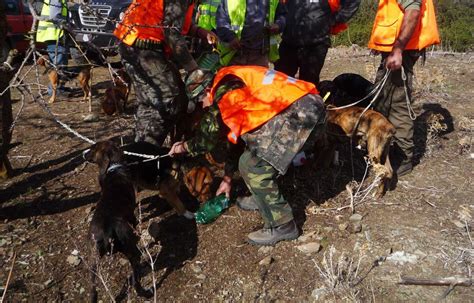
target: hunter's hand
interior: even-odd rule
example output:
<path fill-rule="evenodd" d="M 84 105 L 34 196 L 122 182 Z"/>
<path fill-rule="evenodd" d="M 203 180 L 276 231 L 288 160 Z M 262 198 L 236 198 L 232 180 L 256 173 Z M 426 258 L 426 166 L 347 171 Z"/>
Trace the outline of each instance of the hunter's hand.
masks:
<path fill-rule="evenodd" d="M 402 50 L 394 48 L 386 60 L 386 68 L 392 70 L 397 70 L 401 68 L 402 64 Z"/>
<path fill-rule="evenodd" d="M 169 153 L 171 157 L 175 157 L 174 156 L 187 153 L 186 144 L 184 141 L 180 141 L 175 143 L 174 143 Z"/>
<path fill-rule="evenodd" d="M 216 196 L 220 195 L 221 194 L 225 194 L 226 198 L 230 198 L 230 195 L 232 187 L 232 178 L 228 176 L 224 176 L 222 181 L 221 182 L 217 191 L 216 192 Z"/>

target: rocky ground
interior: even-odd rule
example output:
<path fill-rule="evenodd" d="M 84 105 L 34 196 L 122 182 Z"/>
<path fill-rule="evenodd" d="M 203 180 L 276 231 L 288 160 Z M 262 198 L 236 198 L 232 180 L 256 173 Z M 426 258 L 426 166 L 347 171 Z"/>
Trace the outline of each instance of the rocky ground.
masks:
<path fill-rule="evenodd" d="M 278 244 L 274 247 L 256 247 L 245 243 L 246 234 L 262 225 L 258 213 L 240 211 L 233 205 L 214 223 L 202 226 L 178 216 L 151 192 L 139 193 L 142 223 L 138 231 L 142 236 L 141 247 L 149 247 L 141 260 L 145 266 L 153 259 L 153 272 L 148 265 L 142 283 L 149 288 L 155 283 L 157 301 L 193 302 L 198 301 L 384 301 L 388 302 L 445 300 L 451 302 L 474 302 L 473 287 L 426 286 L 400 285 L 401 278 L 433 279 L 453 277 L 470 278 L 474 255 L 473 155 L 472 144 L 474 125 L 472 54 L 443 55 L 428 53 L 426 65 L 416 67 L 415 97 L 417 155 L 420 160 L 413 173 L 399 180 L 394 190 L 378 200 L 359 192 L 354 199 L 354 214 L 349 206 L 351 200 L 345 185 L 354 190 L 365 168 L 358 151 L 355 158 L 356 176 L 352 177 L 351 160 L 346 147 L 341 147 L 341 165 L 323 171 L 311 164 L 291 171 L 280 180 L 286 196 L 292 205 L 303 234 L 298 240 Z M 14 147 L 9 154 L 17 175 L 0 185 L 0 292 L 4 292 L 10 270 L 6 302 L 62 302 L 87 301 L 90 271 L 87 235 L 88 223 L 99 195 L 96 166 L 84 164 L 80 152 L 90 146 L 58 126 L 37 104 L 28 99 L 14 130 Z M 83 122 L 89 108 L 79 92 L 72 97 L 61 99 L 51 106 L 54 115 L 94 141 L 115 137 L 130 142 L 133 131 L 133 93 L 128 114 L 110 117 L 100 113 L 97 121 Z M 331 79 L 342 72 L 355 72 L 373 80 L 379 59 L 358 48 L 331 49 L 321 79 Z M 119 255 L 101 260 L 100 273 L 103 282 L 99 290 L 103 303 L 118 294 L 130 271 L 128 263 Z M 110 80 L 106 68 L 94 69 L 94 103 L 99 100 Z M 14 91 L 14 113 L 18 112 L 21 104 L 18 92 Z M 131 290 L 127 299 L 132 302 L 143 301 Z M 197 207 L 188 198 L 190 210 Z M 36 81 L 31 73 L 26 81 Z M 361 190 L 368 187 L 367 180 Z"/>

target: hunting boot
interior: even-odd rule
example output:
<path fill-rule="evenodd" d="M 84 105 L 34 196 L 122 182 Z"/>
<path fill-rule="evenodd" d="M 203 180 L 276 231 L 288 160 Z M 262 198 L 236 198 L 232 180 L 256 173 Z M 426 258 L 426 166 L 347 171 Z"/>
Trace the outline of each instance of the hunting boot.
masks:
<path fill-rule="evenodd" d="M 251 195 L 249 196 L 243 197 L 239 197 L 236 199 L 236 203 L 239 208 L 243 210 L 250 211 L 254 211 L 259 209 L 254 197 Z"/>
<path fill-rule="evenodd" d="M 264 228 L 254 232 L 248 234 L 248 241 L 250 244 L 268 246 L 273 246 L 278 242 L 284 240 L 293 240 L 299 237 L 299 231 L 294 220 L 275 227 L 271 228 Z"/>
<path fill-rule="evenodd" d="M 413 168 L 413 162 L 411 157 L 407 157 L 406 153 L 401 150 L 402 149 L 397 146 L 399 145 L 395 145 L 389 150 L 390 155 L 389 155 L 392 166 L 398 177 L 400 177 L 408 174 L 412 172 Z"/>

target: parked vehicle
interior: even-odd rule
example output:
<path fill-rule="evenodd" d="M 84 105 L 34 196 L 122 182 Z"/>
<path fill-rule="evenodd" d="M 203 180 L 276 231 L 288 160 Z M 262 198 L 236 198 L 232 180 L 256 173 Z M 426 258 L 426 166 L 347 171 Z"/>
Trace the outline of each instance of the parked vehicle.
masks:
<path fill-rule="evenodd" d="M 28 49 L 29 43 L 26 36 L 30 30 L 33 20 L 32 16 L 29 10 L 28 5 L 26 0 L 3 0 L 4 2 L 8 26 L 7 31 L 7 41 L 1 51 L 1 62 L 3 62 L 7 55 L 10 49 L 16 48 L 18 51 L 23 52 Z"/>
<path fill-rule="evenodd" d="M 70 7 L 70 19 L 76 30 L 76 38 L 78 42 L 91 42 L 95 45 L 103 49 L 109 49 L 114 48 L 117 43 L 117 40 L 113 34 L 116 24 L 115 20 L 119 20 L 121 16 L 132 2 L 131 0 L 101 0 L 97 1 L 90 1 L 86 6 L 84 5 L 76 4 Z"/>

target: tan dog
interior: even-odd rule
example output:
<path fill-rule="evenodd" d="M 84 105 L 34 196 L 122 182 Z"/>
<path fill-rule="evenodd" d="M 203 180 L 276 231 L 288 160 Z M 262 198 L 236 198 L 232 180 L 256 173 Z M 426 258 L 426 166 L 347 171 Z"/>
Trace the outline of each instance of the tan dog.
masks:
<path fill-rule="evenodd" d="M 43 55 L 37 60 L 37 64 L 46 68 L 46 72 L 48 73 L 48 77 L 52 87 L 52 95 L 49 100 L 50 104 L 54 103 L 56 99 L 56 93 L 59 81 L 59 76 L 57 70 L 49 66 L 49 60 L 47 55 Z M 82 88 L 84 94 L 83 101 L 90 100 L 91 96 L 91 89 L 89 83 L 91 75 L 90 71 L 90 67 L 83 67 L 80 71 L 76 78 L 78 79 L 80 87 Z"/>
<path fill-rule="evenodd" d="M 124 69 L 119 69 L 114 76 L 114 86 L 110 87 L 105 91 L 105 95 L 101 102 L 102 108 L 104 112 L 108 115 L 112 115 L 116 112 L 120 114 L 125 110 L 129 95 L 130 91 L 131 84 L 131 80 L 129 76 Z"/>
<path fill-rule="evenodd" d="M 199 202 L 204 202 L 210 199 L 211 195 L 210 189 L 213 179 L 213 175 L 209 168 L 204 166 L 200 167 L 195 167 L 190 170 L 185 176 L 184 181 L 186 186 L 191 194 L 198 199 Z"/>
<path fill-rule="evenodd" d="M 373 165 L 375 171 L 382 179 L 381 183 L 378 188 L 376 195 L 381 198 L 384 195 L 388 181 L 393 177 L 393 172 L 388 155 L 391 140 L 395 133 L 395 128 L 383 115 L 373 110 L 368 110 L 362 115 L 364 108 L 358 107 L 351 107 L 343 109 L 331 110 L 331 105 L 327 112 L 327 128 L 323 154 L 326 163 L 330 163 L 334 156 L 335 145 L 340 142 L 342 138 L 353 137 L 362 146 L 367 148 L 369 159 Z"/>

